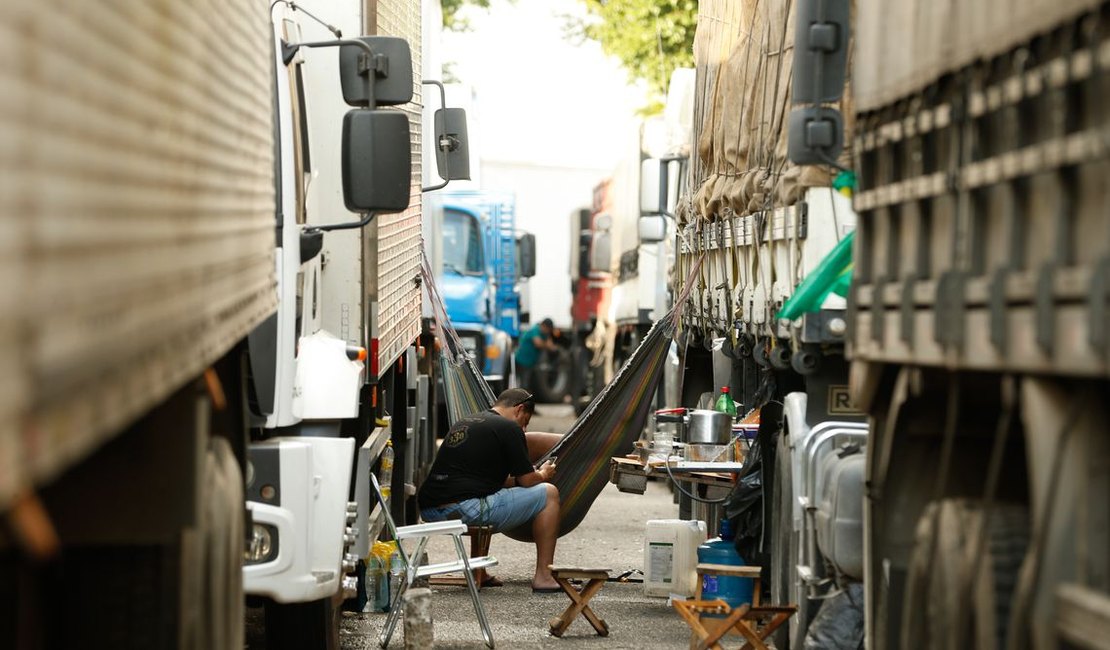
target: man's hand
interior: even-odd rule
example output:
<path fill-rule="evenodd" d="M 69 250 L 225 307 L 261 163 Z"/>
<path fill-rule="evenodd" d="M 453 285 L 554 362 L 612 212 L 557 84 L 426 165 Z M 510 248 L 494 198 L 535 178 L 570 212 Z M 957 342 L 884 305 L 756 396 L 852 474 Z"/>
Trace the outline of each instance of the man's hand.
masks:
<path fill-rule="evenodd" d="M 549 482 L 556 472 L 556 466 L 554 461 L 548 460 L 533 472 L 522 476 L 517 479 L 517 484 L 522 487 L 530 487 L 545 482 Z"/>
<path fill-rule="evenodd" d="M 545 482 L 549 482 L 554 476 L 556 472 L 556 465 L 554 460 L 548 460 L 538 468 L 537 472 L 542 476 Z"/>

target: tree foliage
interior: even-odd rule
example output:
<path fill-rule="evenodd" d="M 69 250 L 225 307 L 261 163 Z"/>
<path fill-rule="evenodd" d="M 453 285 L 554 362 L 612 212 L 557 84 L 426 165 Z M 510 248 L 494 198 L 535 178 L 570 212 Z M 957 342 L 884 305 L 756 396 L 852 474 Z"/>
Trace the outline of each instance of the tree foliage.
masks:
<path fill-rule="evenodd" d="M 441 0 L 443 23 L 444 28 L 455 31 L 463 31 L 469 28 L 466 20 L 458 17 L 458 12 L 464 5 L 471 5 L 480 7 L 486 9 L 490 7 L 490 0 Z"/>
<path fill-rule="evenodd" d="M 693 66 L 693 44 L 697 15 L 697 0 L 580 0 L 588 11 L 586 20 L 569 19 L 566 28 L 570 36 L 598 41 L 605 53 L 618 59 L 628 72 L 631 81 L 644 81 L 655 96 L 644 110 L 650 114 L 662 109 L 661 98 L 665 95 L 671 72 L 678 67 Z M 488 9 L 492 0 L 441 0 L 444 28 L 460 32 L 469 29 L 468 22 L 457 14 L 467 5 Z"/>
<path fill-rule="evenodd" d="M 581 35 L 599 42 L 604 52 L 619 59 L 633 81 L 644 80 L 652 92 L 662 97 L 665 93 L 671 72 L 678 67 L 691 67 L 693 63 L 693 44 L 697 15 L 697 0 L 582 0 L 591 18 L 577 29 Z"/>

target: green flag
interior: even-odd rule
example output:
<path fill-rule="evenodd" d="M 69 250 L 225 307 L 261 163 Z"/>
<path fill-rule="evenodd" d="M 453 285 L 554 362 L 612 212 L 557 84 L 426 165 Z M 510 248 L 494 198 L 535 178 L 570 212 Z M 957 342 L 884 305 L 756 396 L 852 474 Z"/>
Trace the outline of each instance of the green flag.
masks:
<path fill-rule="evenodd" d="M 795 320 L 805 313 L 819 311 L 827 296 L 832 292 L 846 298 L 850 287 L 853 264 L 852 251 L 854 231 L 843 238 L 809 275 L 805 277 L 794 293 L 786 302 L 776 316 L 777 319 Z"/>

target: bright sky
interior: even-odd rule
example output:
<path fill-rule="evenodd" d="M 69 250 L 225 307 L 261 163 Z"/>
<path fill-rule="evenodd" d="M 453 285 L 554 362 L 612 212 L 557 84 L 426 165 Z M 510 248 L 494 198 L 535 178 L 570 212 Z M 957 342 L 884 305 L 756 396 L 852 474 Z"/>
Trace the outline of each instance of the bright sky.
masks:
<path fill-rule="evenodd" d="M 596 42 L 574 44 L 563 34 L 567 15 L 584 16 L 586 12 L 578 0 L 492 0 L 490 10 L 468 7 L 462 9 L 473 28 L 471 32 L 443 34 L 444 62 L 452 64 L 457 79 L 475 88 L 480 108 L 480 137 L 483 159 L 606 169 L 614 167 L 622 145 L 626 148 L 636 109 L 645 104 L 644 91 L 631 87 L 617 60 L 605 56 Z"/>

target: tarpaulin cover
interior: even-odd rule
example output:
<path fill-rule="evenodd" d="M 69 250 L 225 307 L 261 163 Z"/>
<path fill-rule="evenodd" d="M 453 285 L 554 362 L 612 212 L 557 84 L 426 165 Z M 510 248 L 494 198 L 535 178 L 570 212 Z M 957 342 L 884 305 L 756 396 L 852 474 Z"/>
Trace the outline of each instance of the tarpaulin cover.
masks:
<path fill-rule="evenodd" d="M 990 58 L 1013 50 L 1017 45 L 1102 5 L 1100 0 L 859 0 L 853 26 L 858 46 L 855 69 L 853 73 L 853 87 L 860 111 L 870 111 L 928 87 L 941 77 L 976 61 Z"/>
<path fill-rule="evenodd" d="M 698 24 L 694 44 L 696 68 L 694 135 L 698 151 L 691 176 L 695 193 L 692 204 L 679 207 L 682 223 L 700 219 L 714 220 L 727 209 L 739 215 L 793 204 L 800 200 L 806 188 L 829 185 L 832 179 L 828 167 L 800 166 L 787 162 L 787 117 L 790 109 L 794 46 L 794 3 L 789 0 L 702 0 L 699 4 Z M 838 105 L 846 119 L 846 142 L 850 142 L 851 116 L 848 94 Z"/>

